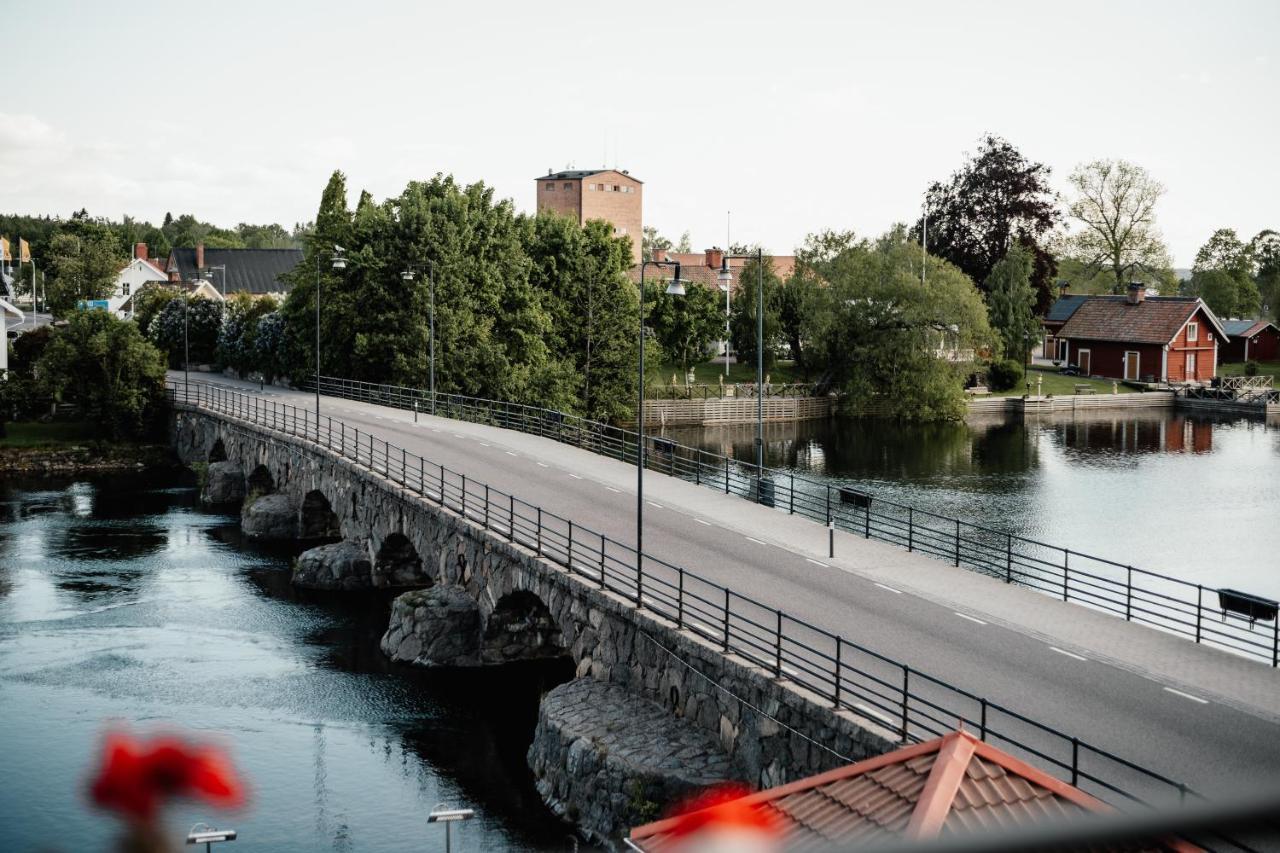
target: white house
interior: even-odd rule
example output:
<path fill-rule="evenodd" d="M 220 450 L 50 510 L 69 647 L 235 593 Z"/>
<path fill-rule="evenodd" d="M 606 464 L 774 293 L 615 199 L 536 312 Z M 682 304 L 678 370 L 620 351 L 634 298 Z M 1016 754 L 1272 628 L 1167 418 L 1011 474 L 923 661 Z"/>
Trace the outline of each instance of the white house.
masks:
<path fill-rule="evenodd" d="M 164 283 L 169 281 L 169 277 L 157 263 L 148 259 L 148 246 L 144 243 L 135 244 L 134 259 L 117 274 L 113 292 L 106 301 L 106 309 L 120 318 L 131 317 L 133 308 L 132 298 L 139 290 L 151 283 Z"/>

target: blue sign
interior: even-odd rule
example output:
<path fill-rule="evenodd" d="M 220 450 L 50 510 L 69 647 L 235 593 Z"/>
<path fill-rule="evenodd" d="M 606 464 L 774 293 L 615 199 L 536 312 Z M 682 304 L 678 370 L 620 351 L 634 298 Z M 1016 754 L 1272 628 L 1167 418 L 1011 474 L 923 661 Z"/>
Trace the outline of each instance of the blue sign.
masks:
<path fill-rule="evenodd" d="M 77 307 L 82 310 L 101 310 L 105 311 L 109 310 L 109 302 L 106 300 L 89 300 L 91 301 L 80 300 Z"/>

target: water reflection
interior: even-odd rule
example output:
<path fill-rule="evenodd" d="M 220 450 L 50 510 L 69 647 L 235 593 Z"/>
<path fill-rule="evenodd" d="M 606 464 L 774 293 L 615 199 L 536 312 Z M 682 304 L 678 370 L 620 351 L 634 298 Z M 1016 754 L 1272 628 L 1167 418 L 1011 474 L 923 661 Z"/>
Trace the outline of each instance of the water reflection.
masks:
<path fill-rule="evenodd" d="M 1206 416 L 1160 409 L 1064 414 L 1026 420 L 985 419 L 953 424 L 910 424 L 878 419 L 816 421 L 766 425 L 766 465 L 815 478 L 818 492 L 831 480 L 854 482 L 879 497 L 1138 566 L 1175 574 L 1206 585 L 1243 587 L 1272 598 L 1280 594 L 1280 582 L 1268 536 L 1280 498 L 1280 426 L 1254 419 Z M 679 442 L 748 462 L 754 459 L 754 424 L 666 429 L 665 435 Z M 1174 536 L 1160 507 L 1184 511 Z M 1196 503 L 1178 503 L 1194 490 Z M 1196 556 L 1212 552 L 1212 562 Z"/>
<path fill-rule="evenodd" d="M 437 672 L 390 665 L 376 648 L 387 619 L 388 598 L 296 593 L 288 582 L 288 562 L 296 549 L 242 544 L 234 518 L 198 510 L 190 483 L 105 478 L 40 485 L 30 492 L 7 480 L 0 492 L 0 720 L 0 747 L 7 771 L 0 775 L 0 824 L 6 827 L 5 849 L 25 850 L 55 839 L 65 849 L 100 849 L 101 816 L 88 810 L 78 794 L 105 719 L 116 718 L 143 729 L 176 725 L 227 738 L 255 793 L 254 809 L 233 819 L 242 839 L 260 850 L 395 850 L 433 840 L 422 816 L 439 802 L 476 808 L 480 817 L 454 833 L 455 850 L 568 849 L 567 828 L 545 810 L 524 760 L 542 692 L 573 675 L 564 660 L 496 671 Z M 176 826 L 212 816 L 180 810 Z M 147 508 L 130 519 L 128 506 Z"/>

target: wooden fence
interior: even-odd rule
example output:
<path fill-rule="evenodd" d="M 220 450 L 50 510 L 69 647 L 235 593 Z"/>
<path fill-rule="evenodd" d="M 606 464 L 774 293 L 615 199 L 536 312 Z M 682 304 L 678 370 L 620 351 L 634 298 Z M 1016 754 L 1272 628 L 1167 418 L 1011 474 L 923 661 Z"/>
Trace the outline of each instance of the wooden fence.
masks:
<path fill-rule="evenodd" d="M 757 399 L 710 398 L 687 400 L 647 400 L 645 404 L 645 426 L 717 425 L 754 422 L 757 418 Z M 764 421 L 796 421 L 830 417 L 833 400 L 829 397 L 808 397 L 792 398 L 766 397 L 763 402 Z"/>

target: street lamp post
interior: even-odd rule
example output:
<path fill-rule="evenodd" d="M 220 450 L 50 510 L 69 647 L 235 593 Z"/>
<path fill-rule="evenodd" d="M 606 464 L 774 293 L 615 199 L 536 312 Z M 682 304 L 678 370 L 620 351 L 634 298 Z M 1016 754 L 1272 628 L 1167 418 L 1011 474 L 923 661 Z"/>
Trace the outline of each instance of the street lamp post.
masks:
<path fill-rule="evenodd" d="M 315 401 L 316 429 L 319 430 L 320 408 L 320 381 L 321 377 L 320 338 L 321 319 L 320 304 L 321 279 L 320 274 L 320 253 L 316 254 L 315 329 Z M 346 266 L 346 260 L 343 256 L 344 248 L 334 243 L 334 253 L 331 257 L 332 268 L 336 270 L 343 270 Z"/>
<path fill-rule="evenodd" d="M 429 390 L 432 416 L 436 413 L 435 374 L 434 329 L 434 271 L 435 267 L 434 260 L 429 260 L 429 276 Z M 407 283 L 413 281 L 415 274 L 412 270 L 407 269 L 401 272 L 401 278 Z"/>
<path fill-rule="evenodd" d="M 184 390 L 189 398 L 189 311 L 191 299 L 189 294 L 184 297 Z"/>
<path fill-rule="evenodd" d="M 638 403 L 637 412 L 637 507 L 636 560 L 637 578 L 636 605 L 638 609 L 642 607 L 643 561 L 643 509 L 644 503 L 643 488 L 645 464 L 644 405 L 645 401 L 645 271 L 648 266 L 662 267 L 673 266 L 673 277 L 665 291 L 669 295 L 683 296 L 685 291 L 680 275 L 680 262 L 650 260 L 641 262 L 640 279 L 639 350 Z"/>
<path fill-rule="evenodd" d="M 757 479 L 762 478 L 764 457 L 763 450 L 763 400 L 764 300 L 763 277 L 763 249 L 758 249 L 754 254 L 724 254 L 718 278 L 721 287 L 726 293 L 726 306 L 728 302 L 728 293 L 732 280 L 729 262 L 734 259 L 754 259 L 757 263 L 758 280 L 757 295 L 757 337 L 756 341 L 757 359 L 757 414 L 756 455 Z"/>

